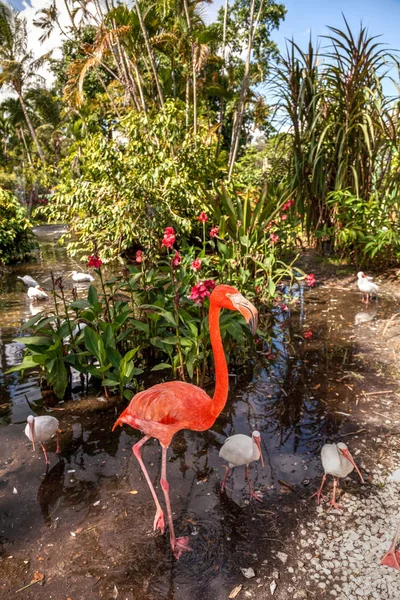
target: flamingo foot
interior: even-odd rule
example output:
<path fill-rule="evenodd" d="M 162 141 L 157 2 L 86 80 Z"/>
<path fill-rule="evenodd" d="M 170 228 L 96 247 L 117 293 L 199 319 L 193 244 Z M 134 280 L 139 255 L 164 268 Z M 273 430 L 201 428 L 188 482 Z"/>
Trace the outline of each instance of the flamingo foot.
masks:
<path fill-rule="evenodd" d="M 171 541 L 171 544 L 174 555 L 177 560 L 186 552 L 188 552 L 192 551 L 192 549 L 189 545 L 189 536 L 184 536 L 186 537 L 182 537 L 176 538 L 174 542 Z"/>
<path fill-rule="evenodd" d="M 154 531 L 155 531 L 159 528 L 161 532 L 161 534 L 164 534 L 165 530 L 165 526 L 164 515 L 163 511 L 161 509 L 157 509 L 156 514 L 154 520 Z"/>
<path fill-rule="evenodd" d="M 384 556 L 381 561 L 381 565 L 392 567 L 396 569 L 400 572 L 400 552 L 395 550 L 395 549 L 390 548 L 389 550 Z"/>

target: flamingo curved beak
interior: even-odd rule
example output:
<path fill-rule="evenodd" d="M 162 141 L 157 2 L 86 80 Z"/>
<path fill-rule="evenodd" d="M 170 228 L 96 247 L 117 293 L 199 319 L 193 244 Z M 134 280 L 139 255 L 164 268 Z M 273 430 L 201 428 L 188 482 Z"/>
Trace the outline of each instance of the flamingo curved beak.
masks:
<path fill-rule="evenodd" d="M 34 421 L 33 421 L 29 423 L 30 430 L 32 441 L 32 446 L 34 451 L 35 451 L 34 434 Z"/>
<path fill-rule="evenodd" d="M 244 318 L 248 324 L 252 335 L 256 334 L 258 322 L 258 312 L 255 306 L 249 301 L 241 294 L 237 294 L 228 296 L 234 306 L 241 314 Z"/>
<path fill-rule="evenodd" d="M 354 467 L 359 475 L 362 483 L 364 484 L 365 482 L 361 473 L 354 460 L 349 451 L 350 450 L 343 450 L 341 449 L 342 454 L 345 456 Z"/>
<path fill-rule="evenodd" d="M 261 445 L 261 438 L 259 437 L 254 436 L 254 439 L 256 443 L 260 453 L 260 461 L 261 459 L 262 468 L 264 468 L 264 462 Z"/>

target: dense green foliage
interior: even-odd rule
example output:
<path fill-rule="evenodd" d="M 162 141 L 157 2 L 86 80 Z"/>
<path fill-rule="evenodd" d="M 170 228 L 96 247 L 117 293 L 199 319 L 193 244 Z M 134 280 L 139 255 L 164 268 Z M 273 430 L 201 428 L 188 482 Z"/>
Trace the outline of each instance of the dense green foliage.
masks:
<path fill-rule="evenodd" d="M 33 243 L 32 226 L 29 220 L 26 218 L 25 211 L 14 195 L 0 188 L 0 264 L 7 264 L 24 259 L 29 252 L 33 247 Z"/>

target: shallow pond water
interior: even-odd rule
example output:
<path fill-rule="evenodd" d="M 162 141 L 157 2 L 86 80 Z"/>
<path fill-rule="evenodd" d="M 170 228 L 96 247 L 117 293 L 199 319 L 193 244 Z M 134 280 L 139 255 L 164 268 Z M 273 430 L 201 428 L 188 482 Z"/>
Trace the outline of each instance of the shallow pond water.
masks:
<path fill-rule="evenodd" d="M 110 430 L 121 407 L 77 414 L 63 412 L 61 404 L 50 413 L 60 419 L 62 456 L 55 455 L 55 443 L 49 445 L 51 465 L 46 475 L 42 451 L 33 452 L 23 432 L 28 413 L 45 414 L 37 375 L 0 375 L 0 597 L 13 599 L 16 589 L 30 582 L 35 570 L 46 574 L 46 584 L 25 589 L 24 598 L 91 599 L 99 598 L 224 600 L 236 584 L 244 580 L 239 568 L 257 567 L 268 558 L 271 548 L 289 547 L 297 499 L 309 496 L 314 489 L 314 479 L 320 472 L 319 450 L 324 442 L 337 440 L 354 399 L 354 375 L 359 369 L 356 338 L 358 329 L 390 312 L 390 306 L 383 301 L 364 308 L 357 293 L 323 286 L 315 289 L 295 289 L 296 302 L 287 310 L 275 309 L 271 347 L 258 346 L 254 362 L 242 375 L 232 376 L 228 402 L 211 430 L 201 433 L 186 431 L 177 434 L 169 451 L 168 476 L 177 535 L 189 535 L 192 551 L 176 561 L 169 550 L 167 537 L 152 533 L 154 510 L 151 495 L 131 448 L 140 438 L 140 433 L 127 427 Z M 78 265 L 56 241 L 62 229 L 42 226 L 37 232 L 40 243 L 36 262 L 19 266 L 0 280 L 1 371 L 21 362 L 24 346 L 12 341 L 20 333 L 19 324 L 34 312 L 22 282 L 17 282 L 17 274 L 30 274 L 49 290 L 50 269 L 65 276 Z M 235 433 L 249 434 L 252 429 L 261 431 L 265 468 L 253 463 L 250 472 L 255 488 L 263 493 L 263 503 L 249 503 L 243 468 L 234 469 L 224 494 L 219 488 L 226 469 L 217 453 L 226 437 Z M 161 452 L 157 441 L 152 440 L 144 447 L 143 456 L 161 500 L 162 494 L 159 484 Z M 306 329 L 312 329 L 312 338 L 304 339 L 302 335 Z"/>

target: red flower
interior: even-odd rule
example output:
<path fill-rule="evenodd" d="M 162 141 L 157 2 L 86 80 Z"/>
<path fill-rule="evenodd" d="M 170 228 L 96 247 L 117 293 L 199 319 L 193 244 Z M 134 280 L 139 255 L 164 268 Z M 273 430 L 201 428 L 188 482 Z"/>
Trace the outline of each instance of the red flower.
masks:
<path fill-rule="evenodd" d="M 261 289 L 260 286 L 255 286 L 255 290 L 256 294 L 260 295 L 259 294 L 261 293 Z"/>
<path fill-rule="evenodd" d="M 193 271 L 198 271 L 201 269 L 202 263 L 201 259 L 197 259 L 193 261 L 190 266 L 191 266 L 191 269 L 195 270 Z"/>
<path fill-rule="evenodd" d="M 288 306 L 285 304 L 279 304 L 279 308 L 280 307 L 282 311 L 288 311 Z"/>
<path fill-rule="evenodd" d="M 208 221 L 208 217 L 204 211 L 203 210 L 197 218 L 197 220 L 198 220 L 205 223 L 206 222 Z"/>
<path fill-rule="evenodd" d="M 170 227 L 167 227 L 164 232 L 164 236 L 162 241 L 161 244 L 167 248 L 172 248 L 175 242 L 176 238 L 174 228 Z"/>
<path fill-rule="evenodd" d="M 304 332 L 303 335 L 304 338 L 307 339 L 311 338 L 313 335 L 312 331 L 310 330 L 308 330 Z"/>
<path fill-rule="evenodd" d="M 271 243 L 273 244 L 277 243 L 279 239 L 279 235 L 272 233 L 271 232 L 270 237 Z"/>
<path fill-rule="evenodd" d="M 307 275 L 305 279 L 306 283 L 309 287 L 314 287 L 314 286 L 316 282 L 315 276 L 312 272 L 311 274 Z"/>
<path fill-rule="evenodd" d="M 142 263 L 143 259 L 143 252 L 140 250 L 139 249 L 136 253 L 136 262 L 138 263 Z"/>
<path fill-rule="evenodd" d="M 102 265 L 102 261 L 97 255 L 93 255 L 88 257 L 88 267 L 93 267 L 97 269 Z"/>
<path fill-rule="evenodd" d="M 266 355 L 267 360 L 271 361 L 274 360 L 275 360 L 275 356 L 272 352 L 268 352 Z"/>
<path fill-rule="evenodd" d="M 172 259 L 171 261 L 171 265 L 174 267 L 177 267 L 180 263 L 182 259 L 182 257 L 179 253 L 179 252 L 175 250 L 175 255 Z"/>
<path fill-rule="evenodd" d="M 207 280 L 199 283 L 192 287 L 191 292 L 189 298 L 197 304 L 202 304 L 206 298 L 208 298 L 215 286 L 215 281 L 211 280 Z"/>
<path fill-rule="evenodd" d="M 281 220 L 283 221 L 287 220 L 288 217 L 287 214 L 282 214 L 281 216 Z"/>
<path fill-rule="evenodd" d="M 217 226 L 213 226 L 210 231 L 210 237 L 217 237 L 219 233 L 219 227 Z"/>
<path fill-rule="evenodd" d="M 294 200 L 290 199 L 283 205 L 282 210 L 285 211 L 289 209 L 294 204 Z"/>

